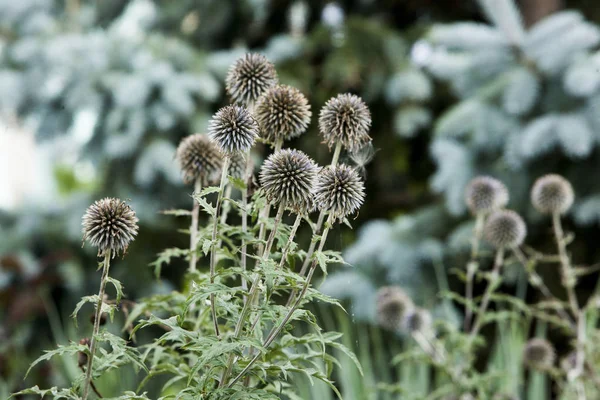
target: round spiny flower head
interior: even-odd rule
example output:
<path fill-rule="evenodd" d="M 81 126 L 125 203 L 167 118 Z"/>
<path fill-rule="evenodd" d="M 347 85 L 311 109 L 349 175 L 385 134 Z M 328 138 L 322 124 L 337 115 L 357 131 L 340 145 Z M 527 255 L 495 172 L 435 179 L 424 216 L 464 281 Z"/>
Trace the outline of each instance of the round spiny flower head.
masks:
<path fill-rule="evenodd" d="M 249 53 L 237 60 L 229 69 L 226 79 L 226 89 L 229 95 L 235 102 L 248 105 L 254 102 L 269 88 L 277 84 L 278 80 L 277 74 L 273 64 L 268 61 L 264 55 L 253 53 Z"/>
<path fill-rule="evenodd" d="M 556 213 L 563 214 L 569 210 L 573 203 L 574 199 L 574 193 L 571 183 L 559 175 L 553 174 L 549 174 L 538 179 L 533 185 L 531 193 L 531 200 L 535 208 L 540 212 L 544 214 L 552 214 Z"/>
<path fill-rule="evenodd" d="M 237 179 L 244 179 L 247 165 L 247 158 L 245 157 L 250 157 L 250 154 L 246 155 L 242 153 L 236 153 L 231 157 L 229 165 L 228 175 L 229 175 Z"/>
<path fill-rule="evenodd" d="M 89 240 L 92 245 L 98 248 L 98 255 L 104 255 L 108 250 L 115 254 L 127 250 L 128 245 L 133 241 L 138 232 L 138 219 L 132 208 L 125 202 L 119 199 L 113 198 L 104 198 L 93 203 L 86 211 L 82 219 L 83 233 L 83 240 Z"/>
<path fill-rule="evenodd" d="M 217 148 L 207 135 L 201 134 L 195 134 L 187 137 L 182 140 L 179 145 L 176 152 L 176 157 L 183 174 L 184 183 L 192 183 L 197 179 L 201 179 L 203 185 L 208 184 L 213 178 L 219 175 L 222 164 L 222 156 Z"/>
<path fill-rule="evenodd" d="M 405 316 L 412 312 L 414 306 L 412 301 L 408 295 L 399 287 L 395 286 L 387 286 L 379 289 L 377 293 L 376 306 L 376 313 L 379 324 L 385 328 L 394 331 L 399 329 Z"/>
<path fill-rule="evenodd" d="M 432 319 L 431 315 L 427 310 L 423 309 L 415 309 L 410 313 L 406 316 L 405 325 L 406 329 L 411 333 L 416 332 L 421 332 L 426 331 L 430 329 L 432 325 Z"/>
<path fill-rule="evenodd" d="M 488 242 L 497 248 L 509 248 L 516 247 L 522 244 L 527 233 L 526 226 L 522 218 L 516 212 L 509 210 L 495 211 L 487 220 L 484 229 L 485 236 Z"/>
<path fill-rule="evenodd" d="M 331 147 L 340 141 L 344 148 L 352 152 L 357 151 L 371 140 L 368 133 L 371 123 L 371 116 L 369 110 L 360 97 L 350 94 L 341 94 L 336 97 L 329 100 L 322 109 L 319 116 L 319 130 L 325 141 Z"/>
<path fill-rule="evenodd" d="M 319 210 L 330 213 L 336 218 L 342 219 L 358 210 L 363 203 L 365 198 L 364 185 L 356 170 L 346 165 L 341 164 L 334 167 L 329 166 L 321 170 L 318 176 L 317 182 L 314 189 L 314 199 Z"/>
<path fill-rule="evenodd" d="M 277 85 L 267 90 L 259 99 L 256 106 L 255 114 L 261 130 L 262 137 L 269 143 L 274 143 L 280 140 L 289 140 L 299 136 L 305 132 L 310 122 L 311 115 L 310 106 L 305 96 L 297 89 L 293 87 L 285 85 Z"/>
<path fill-rule="evenodd" d="M 310 211 L 313 207 L 312 191 L 315 184 L 318 171 L 318 167 L 312 159 L 302 152 L 297 150 L 284 149 L 274 153 L 264 162 L 260 172 L 260 182 L 268 200 L 275 203 L 283 203 L 285 207 L 290 208 L 298 212 L 303 212 Z"/>
<path fill-rule="evenodd" d="M 504 207 L 507 205 L 509 197 L 507 188 L 503 183 L 496 179 L 488 176 L 480 176 L 471 180 L 467 187 L 465 192 L 466 202 L 469 208 L 473 214 L 487 213 Z"/>
<path fill-rule="evenodd" d="M 230 105 L 222 108 L 213 116 L 209 123 L 209 136 L 222 152 L 226 155 L 230 156 L 236 153 L 244 153 L 250 150 L 258 136 L 259 129 L 257 123 L 246 108 L 234 105 Z"/>
<path fill-rule="evenodd" d="M 555 360 L 555 351 L 551 343 L 544 339 L 540 338 L 535 338 L 528 341 L 523 351 L 523 361 L 525 365 L 533 369 L 544 370 L 550 369 L 553 365 Z"/>

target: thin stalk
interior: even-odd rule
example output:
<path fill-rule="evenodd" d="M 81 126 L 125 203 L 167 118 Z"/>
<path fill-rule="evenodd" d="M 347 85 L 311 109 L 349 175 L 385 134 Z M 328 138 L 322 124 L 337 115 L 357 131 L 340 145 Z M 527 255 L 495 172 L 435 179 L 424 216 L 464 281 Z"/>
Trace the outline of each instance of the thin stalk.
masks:
<path fill-rule="evenodd" d="M 190 251 L 189 272 L 195 272 L 197 265 L 197 254 L 196 250 L 198 229 L 199 213 L 200 207 L 198 202 L 193 198 L 192 219 L 190 229 Z M 194 194 L 198 195 L 200 193 L 202 185 L 202 181 L 199 176 L 195 181 L 194 190 Z"/>
<path fill-rule="evenodd" d="M 262 346 L 266 349 L 272 344 L 299 306 L 307 291 L 317 266 L 317 260 L 314 260 L 309 271 L 305 282 L 301 291 L 293 305 L 280 323 L 275 327 L 271 331 L 265 340 Z M 259 352 L 258 354 L 254 356 L 248 364 L 227 386 L 231 387 L 244 376 L 247 371 L 251 368 L 261 355 Z M 329 217 L 321 238 L 318 251 L 322 252 L 328 235 L 333 218 Z"/>
<path fill-rule="evenodd" d="M 279 265 L 280 270 L 285 265 L 286 259 L 288 255 L 294 240 L 296 234 L 300 224 L 302 220 L 302 214 L 297 214 L 296 218 L 291 229 L 290 235 L 286 244 L 282 252 L 281 259 Z"/>
<path fill-rule="evenodd" d="M 213 220 L 213 227 L 211 243 L 210 270 L 210 284 L 214 283 L 216 262 L 216 245 L 218 230 L 220 209 L 228 174 L 228 169 L 230 161 L 230 157 L 225 157 L 223 162 L 222 171 L 218 195 Z M 216 311 L 215 294 L 210 294 L 211 311 L 216 337 L 220 336 Z"/>
<path fill-rule="evenodd" d="M 493 269 L 491 273 L 491 277 L 489 281 L 481 303 L 475 318 L 473 326 L 469 334 L 470 341 L 472 341 L 477 335 L 482 325 L 484 315 L 487 309 L 493 292 L 500 278 L 500 270 L 504 262 L 504 256 L 505 250 L 502 248 L 497 250 Z"/>
<path fill-rule="evenodd" d="M 473 313 L 470 304 L 473 298 L 473 278 L 479 267 L 477 259 L 478 259 L 479 249 L 485 219 L 485 215 L 482 213 L 477 213 L 474 230 L 474 235 L 472 239 L 471 252 L 471 258 L 467 266 L 466 285 L 466 296 L 467 304 L 464 322 L 464 330 L 467 332 L 471 324 Z"/>
<path fill-rule="evenodd" d="M 242 330 L 255 298 L 257 298 L 260 275 L 257 275 L 253 281 L 250 291 L 248 295 L 248 300 L 245 302 L 235 327 L 234 336 L 236 339 L 241 336 Z M 285 208 L 283 203 L 279 205 L 279 207 L 275 219 L 273 229 L 272 229 L 265 247 L 261 258 L 265 261 L 269 258 L 272 245 L 279 225 L 282 219 Z M 228 360 L 227 366 L 221 378 L 220 387 L 226 384 L 228 377 L 231 372 L 235 356 L 231 354 Z"/>
<path fill-rule="evenodd" d="M 266 220 L 269 218 L 271 205 L 268 203 L 263 210 L 260 215 L 260 220 L 261 218 L 259 229 L 259 238 L 258 236 L 259 241 L 264 240 L 266 233 Z M 274 145 L 274 153 L 281 150 L 283 143 L 283 139 L 279 139 Z M 262 253 L 263 248 L 261 244 L 259 244 L 258 249 L 258 253 Z"/>
<path fill-rule="evenodd" d="M 92 379 L 92 374 L 93 360 L 97 344 L 97 337 L 99 333 L 100 324 L 103 300 L 105 293 L 106 284 L 109 272 L 110 266 L 111 251 L 110 249 L 105 252 L 104 258 L 102 274 L 99 292 L 98 295 L 99 297 L 96 306 L 96 308 L 93 331 L 90 344 L 90 354 L 88 357 L 86 372 L 83 389 L 83 400 L 87 400 Z"/>
<path fill-rule="evenodd" d="M 230 202 L 224 202 L 222 208 L 222 212 L 220 217 L 220 221 L 221 225 L 224 225 L 227 221 L 229 213 L 231 209 L 231 205 Z M 231 198 L 232 192 L 232 186 L 231 184 L 227 184 L 225 189 L 224 198 L 227 199 Z"/>
<path fill-rule="evenodd" d="M 559 213 L 553 213 L 553 229 L 558 249 L 561 266 L 562 282 L 566 290 L 570 307 L 572 312 L 576 318 L 579 313 L 579 307 L 574 290 L 572 265 L 566 250 L 566 243 Z"/>
<path fill-rule="evenodd" d="M 248 230 L 248 217 L 247 213 L 248 199 L 248 188 L 251 182 L 252 178 L 252 162 L 250 152 L 246 156 L 246 166 L 244 176 L 244 181 L 247 187 L 243 189 L 241 194 L 242 200 L 242 232 L 243 234 L 241 248 L 241 267 L 244 272 L 247 268 L 247 245 L 246 241 L 245 236 Z M 247 282 L 246 278 L 242 275 L 242 288 L 247 291 Z M 245 297 L 243 301 L 246 301 Z"/>

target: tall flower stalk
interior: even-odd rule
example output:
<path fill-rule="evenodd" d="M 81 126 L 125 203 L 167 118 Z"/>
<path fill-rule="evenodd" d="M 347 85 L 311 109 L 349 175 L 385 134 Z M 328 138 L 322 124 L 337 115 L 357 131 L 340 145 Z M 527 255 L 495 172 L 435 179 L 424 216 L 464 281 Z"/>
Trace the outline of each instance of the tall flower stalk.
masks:
<path fill-rule="evenodd" d="M 138 219 L 129 205 L 121 200 L 113 198 L 104 198 L 91 205 L 86 211 L 82 219 L 83 233 L 83 241 L 88 240 L 91 245 L 98 248 L 98 256 L 103 257 L 101 281 L 97 300 L 94 321 L 93 332 L 90 342 L 90 353 L 88 357 L 83 387 L 83 400 L 87 400 L 93 377 L 93 362 L 96 350 L 101 321 L 102 309 L 105 294 L 105 290 L 109 275 L 110 261 L 113 256 L 126 251 L 129 245 L 134 239 L 138 231 Z"/>

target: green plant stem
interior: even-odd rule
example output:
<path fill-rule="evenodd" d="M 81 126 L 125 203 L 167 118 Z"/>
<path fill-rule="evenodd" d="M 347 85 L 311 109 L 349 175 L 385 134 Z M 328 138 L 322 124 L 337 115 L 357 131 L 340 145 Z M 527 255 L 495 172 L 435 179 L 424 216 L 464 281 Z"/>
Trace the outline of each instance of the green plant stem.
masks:
<path fill-rule="evenodd" d="M 218 195 L 213 220 L 213 228 L 211 242 L 210 269 L 210 283 L 213 284 L 215 279 L 216 259 L 216 246 L 218 231 L 220 209 L 228 174 L 228 170 L 230 159 L 227 155 L 224 159 Z M 211 311 L 216 337 L 220 336 L 217 317 L 215 299 L 215 294 L 210 294 Z"/>
<path fill-rule="evenodd" d="M 271 206 L 269 202 L 267 204 L 260 214 L 260 218 L 259 235 L 259 242 L 265 239 L 266 233 L 266 221 L 269 217 L 270 213 L 270 208 Z M 279 139 L 274 145 L 274 149 L 273 154 L 281 150 L 283 143 L 283 139 Z M 258 254 L 262 253 L 263 248 L 261 243 L 258 247 Z"/>
<path fill-rule="evenodd" d="M 227 221 L 229 213 L 231 210 L 231 204 L 228 202 L 224 202 L 222 208 L 222 212 L 220 217 L 220 221 L 221 225 L 224 225 Z M 227 184 L 225 188 L 224 199 L 228 199 L 231 198 L 232 192 L 232 186 L 231 184 Z M 218 242 L 221 243 L 221 241 Z"/>
<path fill-rule="evenodd" d="M 579 307 L 576 296 L 574 291 L 573 274 L 571 262 L 566 250 L 566 243 L 559 213 L 554 213 L 552 217 L 553 219 L 553 229 L 558 249 L 561 266 L 562 282 L 567 292 L 569 305 L 574 316 L 577 318 L 579 311 Z"/>
<path fill-rule="evenodd" d="M 470 328 L 473 312 L 470 306 L 473 298 L 473 278 L 479 267 L 478 262 L 479 248 L 485 220 L 485 215 L 479 212 L 476 216 L 474 231 L 471 248 L 471 257 L 467 266 L 466 285 L 466 293 L 467 305 L 465 313 L 464 325 L 464 329 L 466 332 Z"/>
<path fill-rule="evenodd" d="M 257 298 L 260 275 L 257 275 L 253 281 L 250 291 L 248 295 L 248 300 L 245 302 L 235 327 L 234 336 L 236 339 L 240 337 L 248 315 L 255 298 Z M 283 203 L 279 205 L 279 207 L 275 219 L 273 228 L 270 233 L 268 240 L 263 250 L 262 259 L 264 261 L 268 260 L 273 242 L 279 225 L 282 219 L 285 208 Z M 219 386 L 221 387 L 227 383 L 227 380 L 231 372 L 235 356 L 231 353 L 228 360 L 227 366 L 222 375 Z"/>
<path fill-rule="evenodd" d="M 289 238 L 282 252 L 282 253 L 279 265 L 280 270 L 284 266 L 288 255 L 292 245 L 294 243 L 294 239 L 300 224 L 302 220 L 302 214 L 297 214 L 297 215 L 291 229 Z"/>
<path fill-rule="evenodd" d="M 244 174 L 244 182 L 246 186 L 241 192 L 242 202 L 242 232 L 243 234 L 241 248 L 241 267 L 244 272 L 247 268 L 247 245 L 245 235 L 248 230 L 248 215 L 247 211 L 248 201 L 248 188 L 252 179 L 252 161 L 250 151 L 246 155 L 246 166 Z M 241 279 L 243 289 L 247 291 L 247 280 L 243 275 Z"/>
<path fill-rule="evenodd" d="M 192 218 L 190 229 L 190 258 L 188 272 L 195 272 L 197 265 L 197 254 L 196 250 L 197 242 L 198 226 L 200 206 L 197 200 L 193 199 Z M 202 181 L 199 176 L 195 181 L 194 190 L 194 194 L 199 195 L 202 185 Z"/>
<path fill-rule="evenodd" d="M 497 250 L 493 269 L 491 273 L 490 281 L 489 281 L 484 294 L 473 325 L 469 334 L 469 339 L 471 343 L 475 337 L 476 337 L 482 325 L 484 316 L 489 304 L 493 292 L 500 279 L 500 271 L 504 261 L 504 256 L 505 250 L 502 248 Z"/>
<path fill-rule="evenodd" d="M 268 348 L 274 341 L 290 319 L 299 306 L 307 291 L 317 266 L 317 260 L 314 260 L 311 266 L 301 292 L 297 297 L 293 305 L 279 324 L 271 330 L 263 344 L 263 348 Z M 227 385 L 231 387 L 244 376 L 247 371 L 251 368 L 261 355 L 261 353 L 254 356 L 244 369 Z M 322 252 L 333 220 L 331 215 L 328 219 L 320 241 L 318 251 Z"/>
<path fill-rule="evenodd" d="M 96 307 L 93 331 L 90 344 L 90 352 L 88 359 L 85 378 L 83 388 L 83 400 L 87 400 L 92 379 L 93 360 L 97 345 L 97 337 L 99 333 L 100 324 L 103 300 L 105 294 L 105 290 L 110 267 L 111 250 L 110 249 L 105 252 L 104 257 L 100 288 L 98 294 L 99 298 L 97 302 Z"/>

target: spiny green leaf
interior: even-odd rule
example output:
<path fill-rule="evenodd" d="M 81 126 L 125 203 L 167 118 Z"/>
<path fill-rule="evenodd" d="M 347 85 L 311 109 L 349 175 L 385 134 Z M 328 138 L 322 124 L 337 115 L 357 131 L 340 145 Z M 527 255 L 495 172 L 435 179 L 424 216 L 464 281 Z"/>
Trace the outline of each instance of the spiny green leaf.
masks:
<path fill-rule="evenodd" d="M 116 279 L 111 277 L 107 277 L 107 282 L 111 283 L 115 288 L 117 296 L 116 297 L 116 303 L 119 304 L 123 295 L 123 287 L 121 283 L 121 282 Z"/>

